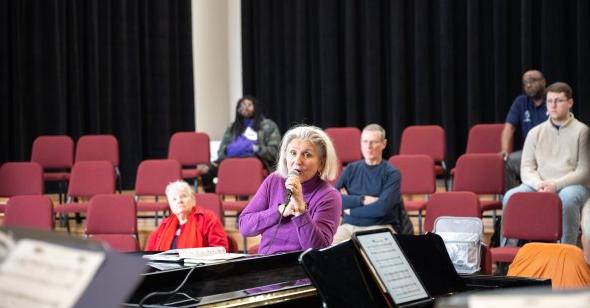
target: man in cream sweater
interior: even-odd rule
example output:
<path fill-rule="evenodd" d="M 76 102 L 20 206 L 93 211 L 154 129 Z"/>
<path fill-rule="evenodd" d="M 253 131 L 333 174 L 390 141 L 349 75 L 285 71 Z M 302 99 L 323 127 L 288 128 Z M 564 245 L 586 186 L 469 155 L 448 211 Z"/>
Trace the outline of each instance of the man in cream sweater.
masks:
<path fill-rule="evenodd" d="M 515 192 L 552 192 L 557 193 L 562 202 L 563 209 L 562 223 L 563 229 L 561 242 L 576 245 L 580 224 L 581 209 L 589 196 L 588 186 L 590 173 L 588 150 L 588 138 L 589 128 L 583 123 L 575 119 L 570 110 L 573 106 L 572 89 L 567 83 L 557 82 L 547 88 L 546 102 L 549 119 L 543 123 L 533 128 L 527 135 L 523 149 L 521 168 L 521 177 L 523 184 L 508 191 L 503 198 L 503 205 Z"/>

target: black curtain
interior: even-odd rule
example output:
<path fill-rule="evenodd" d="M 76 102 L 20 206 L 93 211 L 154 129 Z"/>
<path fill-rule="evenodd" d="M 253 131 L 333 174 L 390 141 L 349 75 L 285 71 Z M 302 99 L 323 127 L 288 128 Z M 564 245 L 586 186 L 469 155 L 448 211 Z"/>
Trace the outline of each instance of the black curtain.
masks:
<path fill-rule="evenodd" d="M 590 68 L 590 2 L 583 0 L 520 0 L 301 0 L 285 1 L 263 0 L 242 0 L 242 21 L 244 93 L 255 95 L 265 103 L 267 116 L 275 120 L 283 131 L 295 123 L 310 123 L 321 127 L 342 126 L 363 126 L 372 122 L 381 123 L 388 133 L 389 144 L 386 155 L 397 153 L 402 130 L 410 124 L 439 124 L 447 131 L 447 158 L 451 163 L 465 151 L 468 128 L 477 123 L 504 122 L 506 114 L 514 98 L 521 93 L 521 76 L 524 71 L 535 68 L 543 71 L 549 83 L 560 81 L 568 82 L 574 89 L 574 115 L 586 123 L 590 115 L 590 78 L 587 73 Z"/>
<path fill-rule="evenodd" d="M 140 161 L 147 158 L 166 158 L 169 137 L 175 131 L 194 130 L 194 114 L 190 0 L 109 0 L 78 1 L 52 0 L 2 0 L 0 6 L 0 158 L 0 162 L 30 160 L 31 146 L 35 136 L 51 134 L 68 134 L 75 140 L 86 134 L 113 134 L 118 138 L 120 146 L 120 164 L 124 187 L 133 187 L 136 168 Z"/>

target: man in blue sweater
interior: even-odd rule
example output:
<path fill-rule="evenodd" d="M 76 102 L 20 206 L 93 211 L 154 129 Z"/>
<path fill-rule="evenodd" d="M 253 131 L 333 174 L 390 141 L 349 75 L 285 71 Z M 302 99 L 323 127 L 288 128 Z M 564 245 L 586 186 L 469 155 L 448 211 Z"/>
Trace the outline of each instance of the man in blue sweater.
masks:
<path fill-rule="evenodd" d="M 404 210 L 400 192 L 401 174 L 396 168 L 383 159 L 383 151 L 388 143 L 385 137 L 385 130 L 377 124 L 369 124 L 363 129 L 361 137 L 361 147 L 363 159 L 347 165 L 336 184 L 336 188 L 342 193 L 343 223 L 338 229 L 334 237 L 334 244 L 344 241 L 350 238 L 353 232 L 361 230 L 384 227 L 393 227 L 397 233 L 411 233 L 411 224 Z"/>

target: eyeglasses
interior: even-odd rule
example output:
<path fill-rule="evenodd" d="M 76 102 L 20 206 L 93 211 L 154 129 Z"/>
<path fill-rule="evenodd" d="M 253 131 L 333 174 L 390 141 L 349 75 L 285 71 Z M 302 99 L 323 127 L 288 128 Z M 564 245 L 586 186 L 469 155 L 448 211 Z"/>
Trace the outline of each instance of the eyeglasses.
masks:
<path fill-rule="evenodd" d="M 552 104 L 562 104 L 568 101 L 570 99 L 564 98 L 558 98 L 551 100 L 546 100 L 547 104 L 551 105 Z"/>
<path fill-rule="evenodd" d="M 372 146 L 382 143 L 382 140 L 377 141 L 375 140 L 361 140 L 362 144 L 364 144 Z"/>

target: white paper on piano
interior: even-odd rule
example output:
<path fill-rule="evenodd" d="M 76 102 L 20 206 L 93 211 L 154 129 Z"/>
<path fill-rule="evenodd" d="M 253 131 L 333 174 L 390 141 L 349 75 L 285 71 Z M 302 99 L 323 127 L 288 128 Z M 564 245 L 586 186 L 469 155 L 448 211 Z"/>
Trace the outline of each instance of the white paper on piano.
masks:
<path fill-rule="evenodd" d="M 248 256 L 247 254 L 239 253 L 224 253 L 222 254 L 217 254 L 198 257 L 192 258 L 187 258 L 183 259 L 184 263 L 193 264 L 212 264 L 243 257 Z"/>
<path fill-rule="evenodd" d="M 581 292 L 571 292 L 540 294 L 535 293 L 527 294 L 494 294 L 487 295 L 483 294 L 479 295 L 471 295 L 468 299 L 468 308 L 487 308 L 500 307 L 523 308 L 535 307 L 536 308 L 547 308 L 562 307 L 575 308 L 590 307 L 590 292 L 586 291 Z"/>
<path fill-rule="evenodd" d="M 104 253 L 71 248 L 31 239 L 21 239 L 0 267 L 0 307 L 72 307 L 83 293 L 104 260 Z"/>
<path fill-rule="evenodd" d="M 215 247 L 186 248 L 184 249 L 176 249 L 165 251 L 157 254 L 145 255 L 144 254 L 143 258 L 153 261 L 178 262 L 188 258 L 196 258 L 204 256 L 220 254 L 226 254 L 225 248 L 218 246 Z"/>

